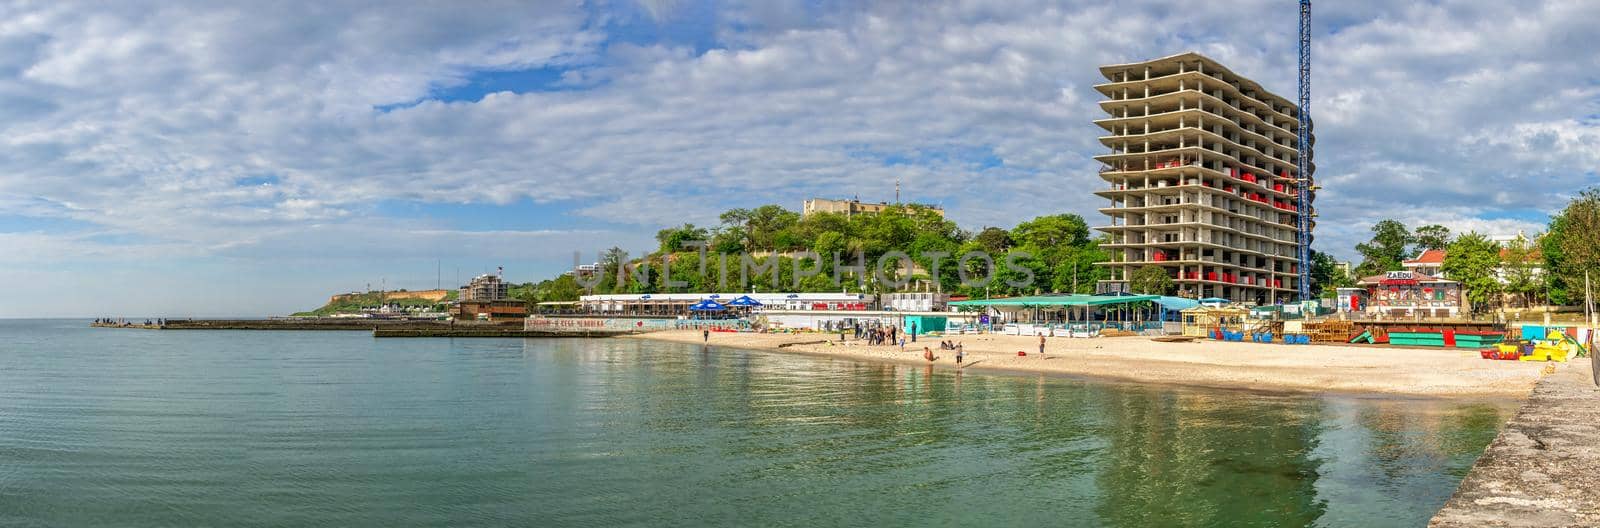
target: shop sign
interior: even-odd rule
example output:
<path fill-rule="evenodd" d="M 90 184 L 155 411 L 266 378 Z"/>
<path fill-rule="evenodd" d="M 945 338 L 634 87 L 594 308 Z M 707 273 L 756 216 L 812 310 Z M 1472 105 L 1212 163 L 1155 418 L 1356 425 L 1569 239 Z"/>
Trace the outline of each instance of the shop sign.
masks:
<path fill-rule="evenodd" d="M 1379 283 L 1386 286 L 1395 285 L 1415 285 L 1419 283 L 1412 271 L 1391 271 L 1386 273 L 1385 278 Z"/>

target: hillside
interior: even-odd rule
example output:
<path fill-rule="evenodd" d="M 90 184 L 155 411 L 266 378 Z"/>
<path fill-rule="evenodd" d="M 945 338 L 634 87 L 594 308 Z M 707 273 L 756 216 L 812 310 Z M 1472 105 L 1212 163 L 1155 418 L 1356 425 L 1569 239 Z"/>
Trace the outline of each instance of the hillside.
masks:
<path fill-rule="evenodd" d="M 362 306 L 372 307 L 388 303 L 398 304 L 402 306 L 431 306 L 455 300 L 458 294 L 456 290 L 424 290 L 413 292 L 401 291 L 352 293 L 332 295 L 325 305 L 312 311 L 298 312 L 291 315 L 300 317 L 323 316 L 344 313 L 359 313 Z"/>

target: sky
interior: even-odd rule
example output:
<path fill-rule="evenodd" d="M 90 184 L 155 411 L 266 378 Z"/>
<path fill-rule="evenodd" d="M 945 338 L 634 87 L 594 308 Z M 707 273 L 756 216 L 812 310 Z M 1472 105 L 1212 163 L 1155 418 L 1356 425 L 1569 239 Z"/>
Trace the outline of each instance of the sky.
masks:
<path fill-rule="evenodd" d="M 657 229 L 686 222 L 712 226 L 723 209 L 775 203 L 796 210 L 809 196 L 891 201 L 898 180 L 907 200 L 940 204 L 963 228 L 1009 227 L 1037 215 L 1071 212 L 1101 226 L 1098 165 L 1098 66 L 1197 51 L 1293 100 L 1296 84 L 1297 8 L 1285 0 L 1064 2 L 1005 0 L 872 2 L 823 0 L 695 1 L 688 0 L 377 2 L 54 1 L 0 0 L 0 288 L 9 293 L 0 317 L 269 315 L 317 307 L 333 292 L 450 286 L 501 265 L 514 282 L 546 279 L 610 246 L 647 252 Z M 1351 261 L 1373 222 L 1385 218 L 1499 235 L 1538 231 L 1576 190 L 1600 183 L 1600 1 L 1350 1 L 1317 3 L 1313 35 L 1313 100 L 1319 185 L 1316 248 Z"/>

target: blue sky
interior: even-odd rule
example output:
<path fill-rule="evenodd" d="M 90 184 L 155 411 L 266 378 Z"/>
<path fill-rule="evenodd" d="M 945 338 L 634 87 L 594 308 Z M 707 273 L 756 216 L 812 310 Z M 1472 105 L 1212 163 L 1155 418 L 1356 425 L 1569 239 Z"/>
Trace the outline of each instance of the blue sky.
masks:
<path fill-rule="evenodd" d="M 1292 2 L 1055 2 L 1019 0 L 906 2 L 617 0 L 366 4 L 351 2 L 0 2 L 0 284 L 18 300 L 0 307 L 0 317 L 131 315 L 268 315 L 316 306 L 329 294 L 374 285 L 425 289 L 503 265 L 514 281 L 543 279 L 610 246 L 646 250 L 656 229 L 687 222 L 710 226 L 724 209 L 775 203 L 795 208 L 812 196 L 888 200 L 898 179 L 908 199 L 942 204 L 963 227 L 1010 226 L 1036 215 L 1072 211 L 1100 224 L 1097 169 L 1098 66 L 1197 50 L 1289 97 L 1294 93 L 1296 12 Z M 1578 1 L 1401 3 L 1358 1 L 1318 4 L 1313 83 L 1320 193 L 1317 247 L 1348 259 L 1373 222 L 1384 217 L 1498 234 L 1535 231 L 1576 189 L 1600 184 L 1599 3 Z"/>

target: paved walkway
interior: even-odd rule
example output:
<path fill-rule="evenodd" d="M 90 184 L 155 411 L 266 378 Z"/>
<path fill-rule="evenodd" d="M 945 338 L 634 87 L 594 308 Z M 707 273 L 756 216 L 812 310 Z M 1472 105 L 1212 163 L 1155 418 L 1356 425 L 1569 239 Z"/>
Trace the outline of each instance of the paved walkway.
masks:
<path fill-rule="evenodd" d="M 1556 371 L 1539 382 L 1529 399 L 1490 445 L 1446 505 L 1430 522 L 1430 527 L 1467 527 L 1600 526 L 1600 389 L 1592 383 L 1589 360 L 1584 357 L 1556 367 Z"/>

